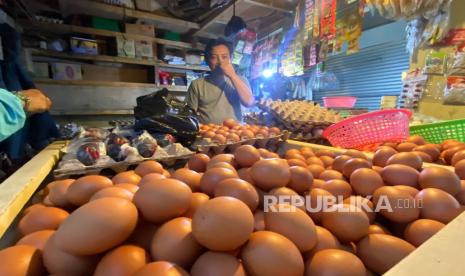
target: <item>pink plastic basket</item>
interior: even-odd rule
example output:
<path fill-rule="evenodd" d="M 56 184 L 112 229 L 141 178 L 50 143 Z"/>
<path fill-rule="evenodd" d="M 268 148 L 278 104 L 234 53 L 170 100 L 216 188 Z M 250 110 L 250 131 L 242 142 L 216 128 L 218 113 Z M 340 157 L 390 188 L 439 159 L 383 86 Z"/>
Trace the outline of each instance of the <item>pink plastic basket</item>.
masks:
<path fill-rule="evenodd" d="M 347 96 L 336 96 L 332 97 L 323 97 L 324 106 L 328 108 L 353 108 L 357 100 L 357 97 Z"/>
<path fill-rule="evenodd" d="M 409 135 L 409 119 L 412 115 L 411 111 L 403 109 L 389 109 L 385 110 L 372 112 L 349 118 L 339 122 L 329 127 L 323 132 L 323 136 L 328 139 L 333 146 L 345 148 L 364 149 L 368 146 L 389 141 L 390 142 L 400 142 L 406 139 Z"/>

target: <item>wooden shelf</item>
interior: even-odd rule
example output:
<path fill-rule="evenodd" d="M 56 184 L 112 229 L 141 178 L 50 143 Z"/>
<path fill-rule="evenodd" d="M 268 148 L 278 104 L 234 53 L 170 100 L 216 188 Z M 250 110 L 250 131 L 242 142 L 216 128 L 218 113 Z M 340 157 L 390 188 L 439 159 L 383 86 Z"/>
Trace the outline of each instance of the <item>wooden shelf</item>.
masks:
<path fill-rule="evenodd" d="M 149 83 L 140 83 L 122 82 L 104 81 L 82 80 L 65 80 L 43 79 L 34 79 L 34 82 L 42 84 L 61 85 L 65 85 L 88 86 L 99 86 L 114 87 L 137 88 L 146 88 L 161 89 L 166 88 L 170 91 L 175 92 L 187 92 L 188 88 L 187 86 L 179 86 L 161 85 L 157 85 Z"/>
<path fill-rule="evenodd" d="M 169 29 L 174 31 L 185 32 L 194 29 L 200 29 L 199 24 L 160 14 L 153 13 L 111 5 L 93 1 L 85 0 L 60 0 L 60 7 L 65 14 L 83 14 L 120 20 L 127 19 L 139 19 L 151 21 L 157 23 L 157 27 Z"/>
<path fill-rule="evenodd" d="M 57 52 L 45 50 L 35 49 L 31 49 L 31 54 L 37 56 L 43 56 L 59 58 L 66 59 L 85 60 L 92 61 L 99 61 L 119 63 L 133 64 L 162 67 L 165 68 L 170 68 L 186 70 L 201 71 L 211 71 L 208 67 L 204 66 L 186 65 L 173 65 L 164 63 L 159 61 L 142 59 L 121 57 L 101 55 L 83 55 Z"/>
<path fill-rule="evenodd" d="M 205 45 L 199 43 L 193 47 L 193 45 L 189 43 L 169 40 L 153 37 L 135 34 L 117 32 L 86 27 L 64 24 L 47 23 L 35 21 L 26 21 L 24 20 L 20 22 L 24 29 L 32 31 L 41 31 L 49 33 L 62 34 L 68 34 L 75 33 L 86 34 L 90 35 L 121 38 L 137 40 L 143 40 L 155 42 L 155 43 L 165 45 L 169 47 L 187 49 L 204 50 Z"/>
<path fill-rule="evenodd" d="M 87 115 L 85 116 L 94 115 L 133 115 L 134 113 L 133 109 L 129 110 L 53 110 L 53 108 L 50 112 L 51 115 L 58 116 L 78 116 Z"/>

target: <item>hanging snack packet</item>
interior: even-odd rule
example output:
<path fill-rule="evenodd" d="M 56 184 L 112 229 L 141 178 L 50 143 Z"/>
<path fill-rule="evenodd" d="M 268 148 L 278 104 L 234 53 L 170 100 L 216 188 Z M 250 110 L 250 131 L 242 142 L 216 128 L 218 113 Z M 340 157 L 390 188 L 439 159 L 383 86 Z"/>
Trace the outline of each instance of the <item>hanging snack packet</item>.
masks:
<path fill-rule="evenodd" d="M 444 104 L 461 105 L 465 105 L 465 77 L 459 77 L 451 76 L 453 77 L 448 77 L 447 82 L 447 86 L 444 92 Z"/>

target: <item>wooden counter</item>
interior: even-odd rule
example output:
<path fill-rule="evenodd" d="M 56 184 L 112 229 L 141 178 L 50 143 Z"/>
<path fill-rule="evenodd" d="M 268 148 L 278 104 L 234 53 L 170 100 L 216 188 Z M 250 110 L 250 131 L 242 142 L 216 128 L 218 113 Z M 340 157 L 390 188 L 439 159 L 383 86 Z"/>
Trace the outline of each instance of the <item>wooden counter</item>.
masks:
<path fill-rule="evenodd" d="M 54 142 L 38 154 L 21 168 L 2 183 L 0 185 L 0 237 L 2 237 L 5 232 L 28 201 L 43 181 L 49 174 L 56 164 L 59 159 L 60 151 L 66 144 L 65 142 Z"/>

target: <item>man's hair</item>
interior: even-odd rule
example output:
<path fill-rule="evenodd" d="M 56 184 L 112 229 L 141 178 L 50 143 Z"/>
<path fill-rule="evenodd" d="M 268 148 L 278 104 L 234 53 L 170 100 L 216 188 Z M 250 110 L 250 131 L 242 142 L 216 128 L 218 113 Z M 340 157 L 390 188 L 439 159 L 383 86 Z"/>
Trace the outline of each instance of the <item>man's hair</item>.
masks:
<path fill-rule="evenodd" d="M 233 47 L 231 43 L 225 39 L 223 38 L 217 38 L 219 39 L 214 39 L 209 41 L 206 46 L 205 51 L 205 56 L 207 60 L 211 57 L 213 48 L 218 46 L 223 45 L 227 47 L 229 51 L 230 55 L 232 55 L 233 51 Z"/>

